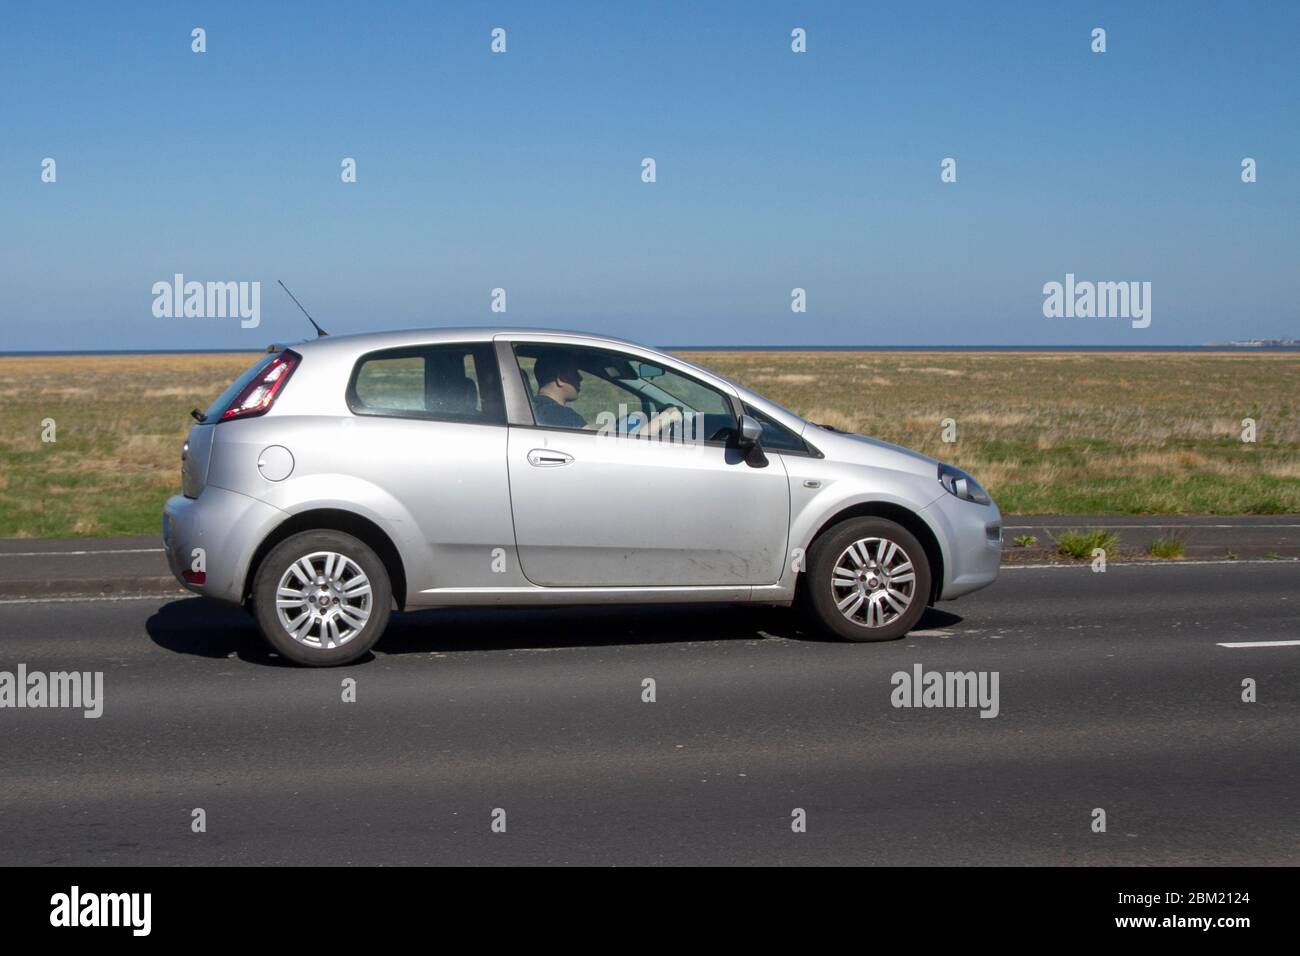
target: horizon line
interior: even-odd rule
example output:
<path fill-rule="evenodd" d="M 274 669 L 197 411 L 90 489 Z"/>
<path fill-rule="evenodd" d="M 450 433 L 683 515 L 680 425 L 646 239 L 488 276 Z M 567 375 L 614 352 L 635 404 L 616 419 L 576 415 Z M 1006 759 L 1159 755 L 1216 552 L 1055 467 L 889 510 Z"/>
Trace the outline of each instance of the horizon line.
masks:
<path fill-rule="evenodd" d="M 662 351 L 882 351 L 1105 351 L 1128 352 L 1159 351 L 1266 352 L 1287 352 L 1300 351 L 1300 342 L 1293 344 L 1248 345 L 1224 343 L 1125 345 L 1036 345 L 1024 344 L 1002 345 L 991 344 L 969 345 L 872 345 L 866 344 L 832 345 L 781 344 L 769 345 L 674 344 L 651 346 Z M 160 349 L 40 349 L 0 350 L 0 357 L 54 356 L 67 355 L 240 354 L 265 352 L 265 348 L 229 348 Z M 284 343 L 290 347 L 296 343 Z"/>

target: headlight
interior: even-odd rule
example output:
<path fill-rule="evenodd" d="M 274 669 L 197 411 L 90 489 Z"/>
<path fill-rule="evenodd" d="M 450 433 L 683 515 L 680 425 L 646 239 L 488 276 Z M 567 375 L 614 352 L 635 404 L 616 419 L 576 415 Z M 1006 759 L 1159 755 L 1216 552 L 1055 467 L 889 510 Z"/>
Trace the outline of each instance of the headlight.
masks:
<path fill-rule="evenodd" d="M 987 493 L 975 479 L 963 471 L 947 464 L 939 464 L 938 469 L 938 479 L 945 490 L 959 498 L 983 505 L 991 505 L 991 500 Z"/>

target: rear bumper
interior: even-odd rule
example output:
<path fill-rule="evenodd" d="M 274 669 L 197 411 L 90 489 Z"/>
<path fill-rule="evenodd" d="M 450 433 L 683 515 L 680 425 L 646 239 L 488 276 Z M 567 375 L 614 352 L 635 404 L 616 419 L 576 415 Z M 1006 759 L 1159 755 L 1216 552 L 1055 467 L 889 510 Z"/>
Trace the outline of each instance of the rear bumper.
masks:
<path fill-rule="evenodd" d="M 163 545 L 171 572 L 183 586 L 192 592 L 235 604 L 243 603 L 244 584 L 251 559 L 258 546 L 275 527 L 288 517 L 287 513 L 256 499 L 209 485 L 194 500 L 178 494 L 167 500 L 162 518 Z M 205 580 L 200 584 L 185 579 L 185 571 L 203 570 Z"/>
<path fill-rule="evenodd" d="M 991 584 L 998 575 L 1002 551 L 1001 514 L 996 505 L 977 505 L 946 493 L 924 510 L 924 515 L 939 532 L 945 560 L 944 581 L 940 599 L 951 600 Z"/>

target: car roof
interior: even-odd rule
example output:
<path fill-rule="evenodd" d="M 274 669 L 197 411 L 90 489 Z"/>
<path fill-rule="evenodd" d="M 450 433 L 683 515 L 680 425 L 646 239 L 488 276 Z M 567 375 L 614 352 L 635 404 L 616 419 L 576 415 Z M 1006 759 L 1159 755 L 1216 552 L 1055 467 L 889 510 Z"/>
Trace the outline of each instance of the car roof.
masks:
<path fill-rule="evenodd" d="M 557 338 L 592 344 L 600 343 L 661 351 L 629 340 L 577 331 L 543 328 L 491 326 L 487 327 L 443 327 L 333 335 L 304 340 L 290 345 L 295 351 L 316 350 L 363 352 L 385 348 L 445 342 L 478 342 L 491 341 L 500 335 L 535 335 L 548 338 Z"/>

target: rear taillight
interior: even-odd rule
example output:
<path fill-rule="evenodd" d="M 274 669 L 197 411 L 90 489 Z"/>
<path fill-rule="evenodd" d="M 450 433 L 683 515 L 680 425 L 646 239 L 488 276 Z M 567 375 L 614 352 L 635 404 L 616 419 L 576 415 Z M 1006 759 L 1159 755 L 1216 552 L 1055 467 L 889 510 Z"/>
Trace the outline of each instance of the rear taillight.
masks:
<path fill-rule="evenodd" d="M 272 360 L 259 375 L 245 386 L 235 397 L 221 415 L 220 420 L 225 421 L 262 415 L 269 410 L 300 361 L 300 355 L 290 351 L 285 351 Z"/>

